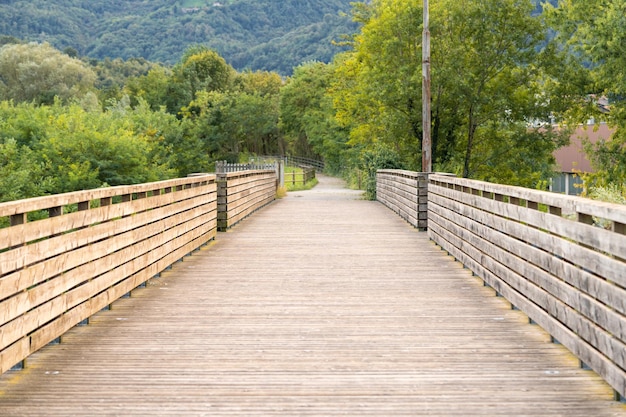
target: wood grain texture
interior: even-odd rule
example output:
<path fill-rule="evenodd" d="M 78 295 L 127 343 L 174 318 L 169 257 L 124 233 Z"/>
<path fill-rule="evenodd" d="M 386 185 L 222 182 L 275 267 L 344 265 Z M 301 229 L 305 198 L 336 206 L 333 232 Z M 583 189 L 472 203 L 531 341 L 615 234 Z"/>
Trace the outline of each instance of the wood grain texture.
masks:
<path fill-rule="evenodd" d="M 626 236 L 615 230 L 608 230 L 591 225 L 596 214 L 606 218 L 605 206 L 579 198 L 557 195 L 455 178 L 443 178 L 433 174 L 429 188 L 429 235 L 438 243 L 544 328 L 613 386 L 622 396 L 626 396 L 626 283 L 625 272 Z M 612 213 L 609 217 L 614 220 L 622 219 L 622 214 Z M 613 205 L 615 211 L 626 212 L 626 207 Z M 540 204 L 550 204 L 549 208 L 541 211 Z M 576 214 L 571 216 L 563 215 L 573 210 Z"/>
<path fill-rule="evenodd" d="M 217 186 L 214 175 L 91 191 L 12 203 L 4 207 L 33 211 L 31 207 L 48 206 L 53 217 L 31 223 L 15 222 L 16 225 L 0 231 L 0 282 L 0 373 L 5 371 L 73 326 L 101 309 L 160 271 L 155 269 L 155 264 L 165 268 L 161 261 L 168 259 L 174 262 L 215 236 L 217 228 Z M 60 202 L 78 205 L 78 212 L 64 214 L 62 206 L 52 206 Z M 82 199 L 98 196 L 100 207 L 89 209 L 90 203 Z M 20 238 L 12 237 L 16 234 L 25 234 Z M 181 254 L 181 247 L 188 251 Z M 170 259 L 173 254 L 178 258 Z"/>
<path fill-rule="evenodd" d="M 377 200 L 399 215 L 402 218 L 415 227 L 422 229 L 427 229 L 427 185 L 428 174 L 402 170 L 378 170 L 376 178 L 376 196 Z"/>
<path fill-rule="evenodd" d="M 342 188 L 337 181 L 320 176 L 320 185 L 311 191 L 292 193 L 248 218 L 160 276 L 91 318 L 89 326 L 75 327 L 64 335 L 61 345 L 46 347 L 30 357 L 25 370 L 0 376 L 0 415 L 15 416 L 273 416 L 534 416 L 602 417 L 626 415 L 626 406 L 612 400 L 612 389 L 594 373 L 579 369 L 577 359 L 562 346 L 549 343 L 549 336 L 537 326 L 527 325 L 527 317 L 500 298 L 432 242 L 378 202 L 361 201 L 359 194 Z"/>
<path fill-rule="evenodd" d="M 218 230 L 225 231 L 260 208 L 270 203 L 275 199 L 277 186 L 276 172 L 273 170 L 257 170 L 253 171 L 241 171 L 222 174 L 218 174 Z"/>

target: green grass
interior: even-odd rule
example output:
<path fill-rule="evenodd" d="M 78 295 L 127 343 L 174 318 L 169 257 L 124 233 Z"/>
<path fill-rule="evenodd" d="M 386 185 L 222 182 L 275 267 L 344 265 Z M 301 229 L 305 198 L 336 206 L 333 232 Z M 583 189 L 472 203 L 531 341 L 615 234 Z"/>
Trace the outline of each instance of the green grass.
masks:
<path fill-rule="evenodd" d="M 300 191 L 309 190 L 315 187 L 318 183 L 318 182 L 317 178 L 312 179 L 314 180 L 309 181 L 305 184 L 298 184 L 294 185 L 286 184 L 285 186 L 288 192 L 289 191 Z"/>
<path fill-rule="evenodd" d="M 303 174 L 302 168 L 290 167 L 285 167 L 285 187 L 287 191 L 300 191 L 309 190 L 316 186 L 318 183 L 317 177 L 313 179 L 304 184 L 301 183 Z M 296 183 L 295 185 L 290 181 L 292 173 L 295 173 Z"/>

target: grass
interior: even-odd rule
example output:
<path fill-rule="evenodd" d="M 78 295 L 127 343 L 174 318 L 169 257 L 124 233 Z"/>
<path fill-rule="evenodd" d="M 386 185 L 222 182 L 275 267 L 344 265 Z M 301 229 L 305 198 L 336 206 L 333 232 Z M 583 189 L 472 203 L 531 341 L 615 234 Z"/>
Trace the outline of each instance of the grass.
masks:
<path fill-rule="evenodd" d="M 317 177 L 313 179 L 302 185 L 301 181 L 303 174 L 302 168 L 290 167 L 285 167 L 285 187 L 287 191 L 300 191 L 309 190 L 316 186 L 318 183 Z M 296 179 L 296 184 L 292 184 L 289 180 L 294 172 Z M 300 183 L 297 182 L 300 179 Z"/>
<path fill-rule="evenodd" d="M 317 178 L 315 178 L 310 181 L 309 181 L 305 184 L 287 185 L 286 183 L 286 187 L 287 191 L 300 191 L 309 190 L 315 187 L 318 183 L 318 182 Z"/>

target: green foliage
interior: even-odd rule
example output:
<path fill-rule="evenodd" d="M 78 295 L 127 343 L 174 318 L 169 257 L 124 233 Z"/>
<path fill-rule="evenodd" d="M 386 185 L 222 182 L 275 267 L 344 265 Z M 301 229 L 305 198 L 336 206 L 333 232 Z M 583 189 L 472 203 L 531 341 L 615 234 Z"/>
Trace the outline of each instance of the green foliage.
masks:
<path fill-rule="evenodd" d="M 173 169 L 167 150 L 168 137 L 177 135 L 178 123 L 174 117 L 165 113 L 153 113 L 145 103 L 133 109 L 120 102 L 111 102 L 108 111 L 87 112 L 78 104 L 65 106 L 58 102 L 51 106 L 36 107 L 32 104 L 14 104 L 3 101 L 0 105 L 0 117 L 3 133 L 0 143 L 3 160 L 1 164 L 2 180 L 0 187 L 0 197 L 2 201 L 113 185 L 139 183 L 174 177 L 178 173 Z"/>
<path fill-rule="evenodd" d="M 318 62 L 311 62 L 300 66 L 295 69 L 294 74 L 281 90 L 280 99 L 280 127 L 286 138 L 290 152 L 299 156 L 314 158 L 320 157 L 324 159 L 326 164 L 326 170 L 331 173 L 338 173 L 344 168 L 345 154 L 347 149 L 348 131 L 337 123 L 331 97 L 327 93 L 332 83 L 334 75 L 334 70 L 333 66 Z"/>
<path fill-rule="evenodd" d="M 304 174 L 303 170 L 301 168 L 293 167 L 285 167 L 285 191 L 302 191 L 309 190 L 315 187 L 320 181 L 316 178 L 312 179 L 303 184 L 302 181 Z M 292 172 L 295 176 L 296 182 L 291 181 L 292 177 Z"/>
<path fill-rule="evenodd" d="M 331 91 L 340 124 L 350 130 L 350 144 L 368 147 L 375 146 L 380 142 L 393 149 L 404 158 L 406 163 L 416 169 L 417 153 L 421 131 L 421 48 L 421 2 L 408 1 L 377 0 L 368 5 L 362 4 L 356 9 L 357 17 L 363 24 L 362 30 L 354 39 L 354 51 L 339 57 L 335 77 Z"/>
<path fill-rule="evenodd" d="M 237 162 L 239 153 L 270 154 L 279 153 L 281 146 L 278 128 L 278 95 L 269 95 L 251 94 L 244 92 L 232 92 L 226 93 L 214 91 L 210 92 L 203 91 L 198 93 L 196 100 L 192 101 L 188 107 L 182 110 L 190 130 L 187 135 L 196 139 L 195 146 L 202 149 L 200 155 L 207 160 L 226 160 Z"/>
<path fill-rule="evenodd" d="M 46 184 L 42 182 L 43 170 L 36 157 L 35 152 L 26 146 L 18 146 L 16 139 L 8 139 L 0 144 L 0 202 L 10 201 L 24 198 L 24 196 L 37 196 L 42 195 Z"/>
<path fill-rule="evenodd" d="M 596 186 L 592 187 L 586 192 L 585 196 L 594 200 L 618 204 L 626 205 L 626 183 L 622 183 L 620 187 L 614 183 L 604 186 Z M 613 222 L 602 218 L 594 217 L 594 223 L 603 228 L 608 229 L 612 228 Z"/>
<path fill-rule="evenodd" d="M 626 125 L 618 125 L 615 133 L 607 140 L 601 140 L 594 144 L 588 142 L 584 143 L 584 147 L 592 165 L 596 170 L 592 173 L 585 174 L 583 178 L 588 187 L 607 187 L 611 185 L 622 185 L 626 184 Z"/>
<path fill-rule="evenodd" d="M 187 0 L 180 2 L 164 0 L 139 1 L 99 0 L 58 0 L 53 2 L 44 0 L 17 0 L 9 2 L 0 2 L 0 33 L 38 42 L 48 41 L 58 49 L 72 48 L 80 55 L 100 60 L 120 58 L 124 60 L 143 58 L 150 61 L 171 64 L 178 62 L 182 51 L 190 45 L 203 44 L 216 51 L 239 70 L 247 68 L 275 71 L 285 75 L 290 74 L 294 66 L 309 60 L 331 61 L 338 48 L 331 43 L 342 35 L 353 33 L 356 27 L 345 14 L 350 8 L 350 0 L 285 1 L 265 0 L 208 1 L 200 0 Z"/>
<path fill-rule="evenodd" d="M 55 97 L 65 100 L 85 93 L 93 87 L 95 80 L 95 74 L 80 61 L 64 54 L 47 44 L 8 44 L 0 48 L 0 100 L 13 100 L 17 102 L 32 101 L 39 103 L 51 104 Z"/>
<path fill-rule="evenodd" d="M 626 66 L 626 3 L 622 0 L 591 0 L 583 2 L 568 0 L 561 0 L 556 8 L 548 8 L 550 20 L 563 50 L 568 53 L 571 61 L 569 67 L 584 75 L 584 83 L 577 84 L 582 86 L 576 90 L 577 82 L 567 83 L 578 98 L 577 106 L 572 107 L 567 121 L 573 126 L 591 117 L 608 122 L 616 131 L 610 140 L 600 142 L 595 145 L 587 143 L 585 148 L 596 172 L 585 177 L 590 181 L 589 186 L 605 186 L 612 183 L 619 185 L 626 183 L 626 99 L 626 74 L 623 70 Z M 610 99 L 610 112 L 606 114 L 599 112 L 595 99 L 603 95 Z"/>
<path fill-rule="evenodd" d="M 603 187 L 594 187 L 590 189 L 587 196 L 592 199 L 607 202 L 619 204 L 626 204 L 626 185 L 623 185 L 620 187 L 615 184 L 613 184 Z"/>
<path fill-rule="evenodd" d="M 0 199 L 7 200 L 106 186 L 146 182 L 186 175 L 196 172 L 210 172 L 216 159 L 238 160 L 240 154 L 275 154 L 284 152 L 285 148 L 278 126 L 281 77 L 275 73 L 247 71 L 238 75 L 218 54 L 203 47 L 189 48 L 180 64 L 172 70 L 140 61 L 124 62 L 116 60 L 95 64 L 99 75 L 105 74 L 111 83 L 102 89 L 68 97 L 64 101 L 56 97 L 50 104 L 29 102 L 0 101 L 0 142 L 3 161 L 0 170 L 3 177 L 0 186 Z M 32 65 L 40 65 L 35 58 Z"/>
<path fill-rule="evenodd" d="M 370 200 L 376 200 L 376 174 L 379 169 L 404 169 L 405 167 L 399 154 L 394 150 L 382 145 L 377 145 L 376 147 L 367 150 L 361 153 L 358 169 L 364 173 L 364 183 L 365 197 Z"/>
<path fill-rule="evenodd" d="M 529 129 L 531 122 L 547 120 L 566 106 L 566 99 L 553 99 L 553 86 L 559 85 L 557 68 L 561 61 L 546 37 L 547 29 L 540 16 L 536 16 L 536 3 L 529 0 L 440 0 L 431 3 L 432 63 L 432 144 L 435 170 L 454 172 L 462 176 L 536 187 L 552 174 L 553 151 L 563 140 L 553 129 Z M 355 18 L 363 23 L 363 29 L 353 39 L 353 51 L 339 55 L 335 62 L 336 74 L 331 90 L 338 121 L 350 131 L 350 144 L 357 149 L 374 149 L 381 144 L 395 152 L 404 166 L 418 171 L 421 167 L 421 73 L 422 1 L 376 0 L 355 8 Z"/>

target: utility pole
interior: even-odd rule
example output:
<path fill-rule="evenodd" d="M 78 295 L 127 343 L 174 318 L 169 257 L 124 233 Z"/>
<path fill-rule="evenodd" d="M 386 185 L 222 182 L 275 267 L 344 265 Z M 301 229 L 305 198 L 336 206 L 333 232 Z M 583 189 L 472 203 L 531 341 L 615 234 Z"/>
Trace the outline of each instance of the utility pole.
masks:
<path fill-rule="evenodd" d="M 429 4 L 428 0 L 424 0 L 423 13 L 423 30 L 422 53 L 422 126 L 423 130 L 422 147 L 422 171 L 427 173 L 432 171 L 432 156 L 431 125 L 431 86 L 430 63 L 431 56 L 429 22 Z"/>

